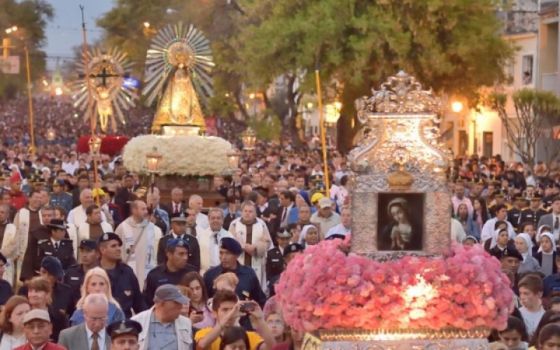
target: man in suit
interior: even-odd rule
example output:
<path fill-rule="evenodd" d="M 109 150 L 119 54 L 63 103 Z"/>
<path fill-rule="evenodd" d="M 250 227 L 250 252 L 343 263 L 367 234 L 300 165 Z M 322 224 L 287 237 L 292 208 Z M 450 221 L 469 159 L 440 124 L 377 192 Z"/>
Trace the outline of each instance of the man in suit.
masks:
<path fill-rule="evenodd" d="M 108 305 L 108 300 L 104 294 L 89 294 L 84 301 L 83 308 L 85 323 L 80 324 L 66 329 L 61 332 L 59 338 L 59 344 L 69 349 L 98 350 L 110 348 L 110 338 L 105 329 L 107 319 Z"/>
<path fill-rule="evenodd" d="M 122 179 L 122 186 L 116 193 L 114 199 L 114 203 L 119 206 L 120 210 L 121 217 L 126 218 L 130 217 L 130 204 L 135 198 L 134 192 L 136 188 L 135 189 L 134 182 L 134 177 L 130 174 L 125 174 Z"/>
<path fill-rule="evenodd" d="M 13 349 L 18 350 L 32 350 L 36 349 L 47 350 L 66 350 L 66 348 L 49 341 L 53 329 L 49 314 L 47 310 L 39 309 L 32 309 L 26 313 L 23 317 L 24 333 L 27 340 L 26 344 Z"/>
<path fill-rule="evenodd" d="M 162 208 L 168 213 L 169 217 L 179 215 L 185 211 L 186 207 L 184 203 L 184 196 L 183 191 L 180 187 L 176 187 L 171 190 L 171 203 Z"/>
<path fill-rule="evenodd" d="M 557 242 L 560 238 L 560 196 L 553 197 L 551 208 L 552 208 L 551 213 L 542 216 L 538 223 L 538 227 L 545 225 L 551 227 L 553 235 Z"/>

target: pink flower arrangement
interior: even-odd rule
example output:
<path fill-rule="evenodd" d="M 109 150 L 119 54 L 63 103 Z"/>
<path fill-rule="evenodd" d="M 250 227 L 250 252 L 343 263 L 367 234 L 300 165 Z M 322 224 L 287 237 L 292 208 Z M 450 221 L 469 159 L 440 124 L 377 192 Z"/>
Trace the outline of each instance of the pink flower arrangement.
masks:
<path fill-rule="evenodd" d="M 308 247 L 305 252 L 293 259 L 281 277 L 277 287 L 277 301 L 281 306 L 286 322 L 298 330 L 307 332 L 322 329 L 428 329 L 441 330 L 447 328 L 467 330 L 477 328 L 503 328 L 513 305 L 513 293 L 509 287 L 509 279 L 501 271 L 499 262 L 488 254 L 479 245 L 468 248 L 458 245 L 454 246 L 448 257 L 415 257 L 409 256 L 396 260 L 382 263 L 362 256 L 351 254 L 347 255 L 339 248 L 347 243 L 340 240 L 332 240 Z"/>

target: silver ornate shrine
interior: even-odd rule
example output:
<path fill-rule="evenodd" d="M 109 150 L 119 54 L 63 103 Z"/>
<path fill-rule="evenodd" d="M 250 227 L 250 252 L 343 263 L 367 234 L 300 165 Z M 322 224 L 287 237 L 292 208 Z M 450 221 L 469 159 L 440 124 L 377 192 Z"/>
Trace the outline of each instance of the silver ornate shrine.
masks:
<path fill-rule="evenodd" d="M 446 252 L 450 245 L 450 195 L 447 188 L 446 172 L 451 156 L 439 139 L 438 115 L 441 107 L 439 99 L 429 90 L 424 90 L 415 78 L 401 71 L 396 76 L 392 76 L 368 97 L 363 97 L 356 101 L 359 121 L 363 124 L 361 137 L 349 156 L 351 167 L 354 173 L 354 183 L 352 196 L 353 222 L 352 251 L 379 259 L 388 259 L 405 254 L 436 255 Z M 394 219 L 399 213 L 395 206 L 399 206 L 409 217 L 410 225 L 398 223 Z"/>

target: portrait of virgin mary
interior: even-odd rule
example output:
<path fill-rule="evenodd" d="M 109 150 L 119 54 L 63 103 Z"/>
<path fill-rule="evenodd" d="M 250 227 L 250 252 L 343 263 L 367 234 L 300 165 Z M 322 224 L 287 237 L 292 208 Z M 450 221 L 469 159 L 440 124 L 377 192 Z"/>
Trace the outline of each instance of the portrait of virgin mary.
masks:
<path fill-rule="evenodd" d="M 405 251 L 422 250 L 423 233 L 422 226 L 423 203 L 421 194 L 380 194 L 379 219 L 378 248 L 380 250 Z"/>

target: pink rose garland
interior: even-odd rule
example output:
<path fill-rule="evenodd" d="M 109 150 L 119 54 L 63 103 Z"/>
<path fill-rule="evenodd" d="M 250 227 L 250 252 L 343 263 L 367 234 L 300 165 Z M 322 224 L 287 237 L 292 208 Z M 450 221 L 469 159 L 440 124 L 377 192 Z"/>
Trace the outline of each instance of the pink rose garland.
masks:
<path fill-rule="evenodd" d="M 313 331 L 319 329 L 432 329 L 437 330 L 446 328 L 471 329 L 479 327 L 501 328 L 505 326 L 512 304 L 513 296 L 507 276 L 501 272 L 499 262 L 486 253 L 480 245 L 468 248 L 458 245 L 453 247 L 450 256 L 442 258 L 408 257 L 386 263 L 382 263 L 357 255 L 346 255 L 340 250 L 341 240 L 325 241 L 308 248 L 291 262 L 282 276 L 276 289 L 278 301 L 288 324 L 300 331 Z"/>

